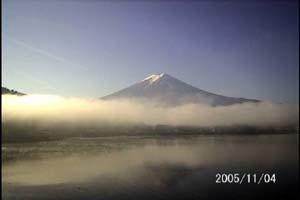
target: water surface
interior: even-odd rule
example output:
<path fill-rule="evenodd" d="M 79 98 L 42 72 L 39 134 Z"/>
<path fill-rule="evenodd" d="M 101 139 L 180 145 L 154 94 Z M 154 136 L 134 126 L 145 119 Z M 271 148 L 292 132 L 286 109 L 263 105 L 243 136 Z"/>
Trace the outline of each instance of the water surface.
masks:
<path fill-rule="evenodd" d="M 41 199 L 45 200 L 56 199 L 151 199 L 250 199 L 265 197 L 276 199 L 287 199 L 298 194 L 299 178 L 299 134 L 294 134 L 270 135 L 247 135 L 240 136 L 236 135 L 164 137 L 110 137 L 88 138 L 72 138 L 61 141 L 2 144 L 2 199 Z M 235 184 L 216 184 L 216 173 L 246 173 L 255 174 L 267 173 L 276 175 L 276 183 L 262 184 L 249 183 Z"/>

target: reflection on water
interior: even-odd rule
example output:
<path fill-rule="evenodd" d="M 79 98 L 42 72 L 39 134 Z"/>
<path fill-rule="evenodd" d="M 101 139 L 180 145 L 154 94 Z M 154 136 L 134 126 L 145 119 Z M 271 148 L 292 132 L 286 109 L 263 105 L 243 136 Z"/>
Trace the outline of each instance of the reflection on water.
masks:
<path fill-rule="evenodd" d="M 2 144 L 2 198 L 7 199 L 177 199 L 217 199 L 227 197 L 234 199 L 251 199 L 267 193 L 274 198 L 281 198 L 296 194 L 299 183 L 299 155 L 298 151 L 299 145 L 299 134 L 283 135 L 230 136 L 195 136 L 173 137 L 112 137 L 90 138 L 74 138 L 62 141 L 14 144 Z M 260 185 L 250 184 L 237 185 L 227 184 L 215 184 L 215 173 L 276 173 L 277 183 Z"/>

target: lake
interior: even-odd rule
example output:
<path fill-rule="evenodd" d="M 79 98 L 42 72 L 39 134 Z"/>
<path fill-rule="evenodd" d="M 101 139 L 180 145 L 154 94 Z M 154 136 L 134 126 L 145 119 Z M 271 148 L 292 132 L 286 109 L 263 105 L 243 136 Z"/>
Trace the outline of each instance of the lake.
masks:
<path fill-rule="evenodd" d="M 187 136 L 141 136 L 74 138 L 56 141 L 25 143 L 2 143 L 2 198 L 7 200 L 14 199 L 48 200 L 67 199 L 73 200 L 92 199 L 192 199 L 255 199 L 261 197 L 268 199 L 289 199 L 296 195 L 299 196 L 299 134 L 267 134 L 263 135 L 209 135 Z M 239 182 L 216 183 L 218 173 L 228 177 L 236 173 Z M 262 180 L 258 185 L 258 180 L 263 172 Z M 239 181 L 244 175 L 244 182 Z M 273 175 L 274 180 L 269 179 Z"/>

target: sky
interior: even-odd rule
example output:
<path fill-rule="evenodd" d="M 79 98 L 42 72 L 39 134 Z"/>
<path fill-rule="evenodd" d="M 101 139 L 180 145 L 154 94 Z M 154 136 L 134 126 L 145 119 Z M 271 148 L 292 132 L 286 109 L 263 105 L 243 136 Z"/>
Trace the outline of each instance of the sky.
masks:
<path fill-rule="evenodd" d="M 165 1 L 147 0 L 139 1 L 129 0 L 123 1 L 89 0 L 85 1 L 75 0 L 55 0 L 49 1 L 27 0 L 2 0 L 2 86 L 26 93 L 53 94 L 65 96 L 86 97 L 100 97 L 114 92 L 143 79 L 151 74 L 166 73 L 196 87 L 215 93 L 228 96 L 252 98 L 280 102 L 295 103 L 299 101 L 299 1 L 225 1 L 220 0 L 212 1 Z"/>

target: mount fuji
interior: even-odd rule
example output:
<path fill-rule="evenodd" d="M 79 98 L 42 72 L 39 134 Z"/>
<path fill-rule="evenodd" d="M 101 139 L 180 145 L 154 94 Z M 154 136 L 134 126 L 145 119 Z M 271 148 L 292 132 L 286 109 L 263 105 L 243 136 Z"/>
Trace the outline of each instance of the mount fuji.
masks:
<path fill-rule="evenodd" d="M 118 91 L 112 94 L 102 97 L 103 100 L 114 100 L 121 99 L 140 100 L 154 102 L 159 105 L 168 106 L 174 106 L 193 103 L 196 104 L 204 104 L 212 106 L 224 106 L 243 103 L 247 102 L 256 103 L 260 102 L 259 100 L 242 98 L 229 97 L 212 93 L 192 86 L 167 74 L 163 73 L 161 74 L 154 74 L 124 89 Z"/>

